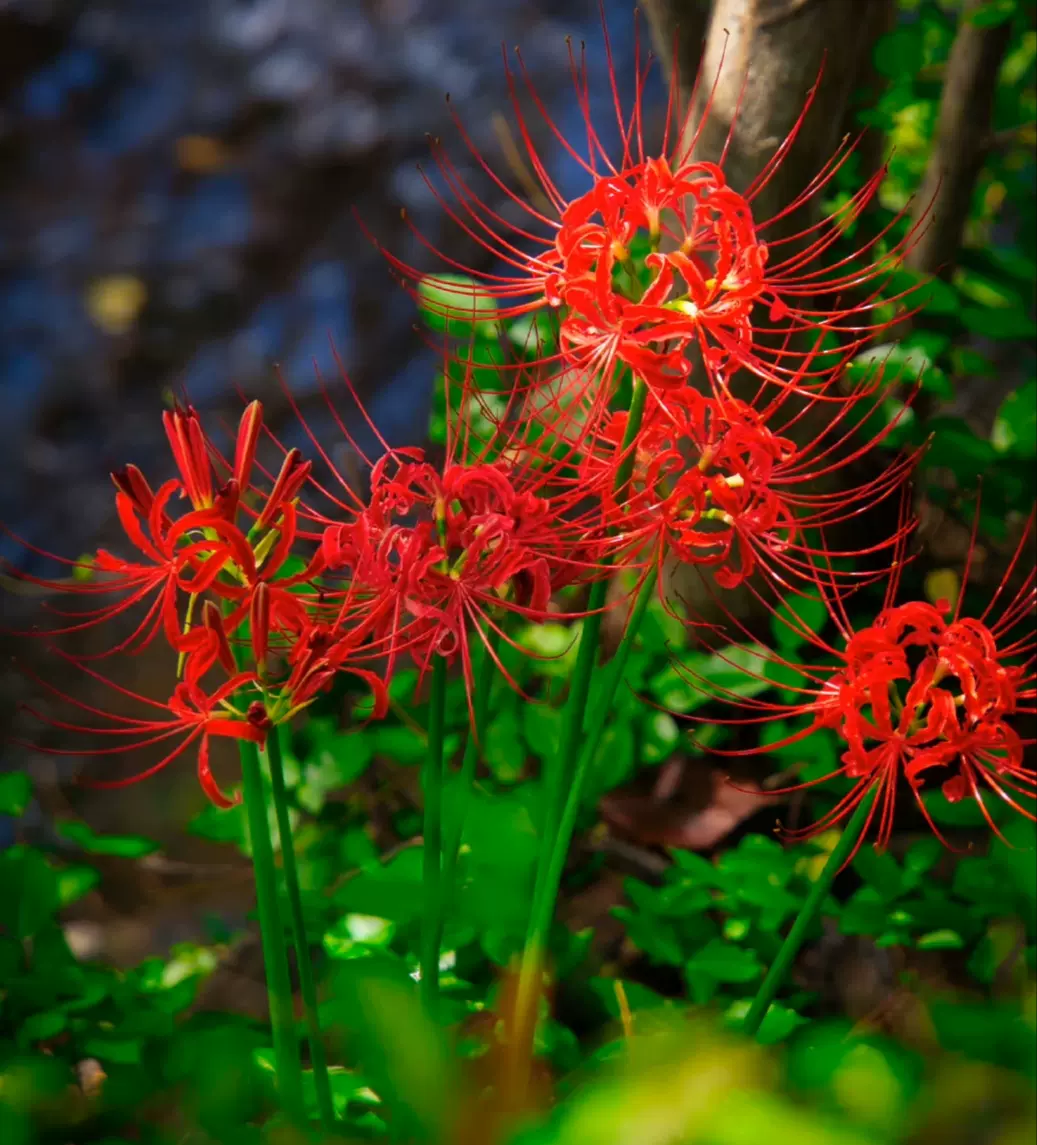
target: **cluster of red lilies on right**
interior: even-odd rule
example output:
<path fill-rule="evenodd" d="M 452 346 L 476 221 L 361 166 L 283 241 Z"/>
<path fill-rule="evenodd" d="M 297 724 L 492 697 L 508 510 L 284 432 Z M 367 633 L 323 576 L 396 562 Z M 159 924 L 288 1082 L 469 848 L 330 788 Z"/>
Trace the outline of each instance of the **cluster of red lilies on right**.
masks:
<path fill-rule="evenodd" d="M 67 730 L 125 737 L 119 744 L 146 746 L 187 732 L 179 746 L 145 774 L 164 766 L 200 737 L 199 775 L 210 798 L 227 805 L 208 769 L 208 736 L 234 736 L 262 744 L 270 726 L 289 720 L 345 671 L 370 684 L 382 715 L 388 681 L 404 656 L 426 673 L 436 658 L 459 667 L 473 704 L 472 648 L 482 646 L 503 672 L 493 637 L 513 642 L 507 620 L 580 619 L 603 606 L 565 611 L 558 590 L 603 585 L 617 571 L 633 569 L 666 591 L 665 561 L 711 570 L 721 592 L 744 584 L 760 598 L 822 597 L 840 634 L 838 647 L 808 634 L 832 666 L 796 666 L 810 682 L 794 705 L 751 699 L 749 723 L 799 714 L 836 731 L 846 744 L 841 770 L 854 788 L 816 828 L 840 819 L 877 786 L 878 842 L 889 839 L 896 787 L 903 778 L 916 793 L 935 774 L 950 801 L 992 793 L 1033 819 L 1034 773 L 1011 719 L 1034 711 L 1034 640 L 1017 634 L 1036 602 L 1033 570 L 994 619 L 1004 585 L 979 618 L 924 602 L 894 601 L 911 524 L 900 517 L 892 535 L 833 552 L 826 539 L 901 499 L 918 452 L 879 453 L 899 427 L 898 417 L 869 430 L 861 422 L 897 380 L 879 366 L 862 382 L 846 369 L 863 344 L 901 318 L 888 283 L 917 234 L 901 217 L 855 252 L 830 256 L 845 227 L 878 192 L 882 171 L 837 211 L 793 234 L 768 235 L 819 196 L 851 153 L 845 147 L 776 219 L 755 219 L 753 201 L 787 154 L 803 117 L 748 189 L 730 187 L 721 166 L 693 158 L 698 133 L 676 115 L 675 83 L 660 154 L 645 153 L 640 102 L 645 79 L 638 62 L 637 105 L 628 119 L 616 107 L 621 153 L 613 163 L 589 118 L 586 68 L 573 60 L 574 93 L 586 120 L 587 155 L 580 155 L 550 120 L 551 134 L 588 175 L 588 191 L 572 201 L 561 196 L 516 102 L 520 134 L 551 213 L 525 202 L 475 153 L 476 162 L 525 218 L 516 226 L 480 200 L 443 153 L 437 152 L 448 216 L 504 266 L 488 273 L 440 256 L 471 279 L 434 278 L 436 316 L 452 325 L 483 318 L 478 294 L 492 296 L 498 323 L 543 310 L 558 318 L 557 348 L 500 365 L 497 389 L 511 392 L 503 412 L 483 399 L 476 369 L 465 368 L 458 409 L 475 406 L 490 429 L 483 439 L 458 415 L 442 462 L 413 447 L 366 459 L 329 397 L 329 408 L 353 452 L 368 463 L 367 489 L 357 490 L 331 463 L 332 451 L 303 424 L 328 479 L 268 434 L 284 457 L 276 473 L 255 463 L 263 413 L 254 402 L 240 424 L 233 460 L 224 460 L 190 408 L 166 413 L 166 428 L 180 475 L 154 493 L 133 466 L 116 475 L 118 518 L 144 561 L 97 554 L 90 584 L 43 583 L 116 600 L 63 629 L 69 634 L 144 605 L 144 619 L 116 652 L 163 635 L 180 662 L 172 700 L 150 722 L 116 717 L 116 730 L 63 723 Z M 845 603 L 847 595 L 881 578 L 888 581 L 887 603 L 872 625 L 854 630 Z M 430 279 L 390 255 L 392 266 L 416 288 Z M 887 463 L 860 478 L 860 463 L 885 456 Z M 183 515 L 169 512 L 174 498 L 192 505 Z M 1023 544 L 1004 583 L 1020 572 Z M 353 411 L 367 417 L 347 380 Z M 222 668 L 219 686 L 204 679 Z"/>

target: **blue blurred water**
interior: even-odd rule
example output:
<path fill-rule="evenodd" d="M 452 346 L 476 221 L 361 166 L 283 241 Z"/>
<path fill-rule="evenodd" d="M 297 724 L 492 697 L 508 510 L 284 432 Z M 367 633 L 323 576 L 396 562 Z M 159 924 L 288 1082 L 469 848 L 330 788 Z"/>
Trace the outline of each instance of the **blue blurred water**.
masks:
<path fill-rule="evenodd" d="M 159 441 L 147 424 L 164 391 L 183 386 L 200 406 L 225 404 L 234 387 L 268 389 L 274 363 L 302 397 L 315 391 L 314 363 L 333 373 L 332 340 L 393 441 L 421 440 L 434 366 L 411 331 L 415 315 L 350 216 L 354 207 L 406 252 L 415 250 L 398 219 L 399 204 L 434 232 L 440 210 L 415 168 L 427 154 L 425 131 L 451 136 L 442 94 L 448 89 L 479 146 L 497 146 L 491 116 L 508 108 L 498 42 L 522 43 L 526 67 L 562 133 L 583 139 L 582 114 L 569 86 L 565 36 L 589 41 L 599 80 L 604 80 L 596 0 L 501 0 L 491 8 L 476 0 L 392 0 L 380 6 L 313 0 L 187 0 L 140 5 L 133 0 L 90 0 L 81 6 L 41 6 L 14 0 L 7 7 L 0 57 L 12 88 L 0 119 L 0 197 L 0 392 L 5 479 L 0 495 L 0 518 L 50 545 L 56 533 L 81 550 L 104 519 L 102 504 L 68 510 L 68 482 L 84 497 L 107 495 L 104 469 Z M 133 289 L 144 286 L 139 312 L 107 329 L 90 307 L 99 289 Z M 631 90 L 630 8 L 613 0 L 609 11 L 621 84 Z M 544 150 L 552 175 L 566 194 L 580 191 L 585 177 L 559 146 Z M 598 123 L 613 126 L 609 86 L 599 81 L 592 106 Z M 469 161 L 466 173 L 477 189 L 493 190 Z"/>

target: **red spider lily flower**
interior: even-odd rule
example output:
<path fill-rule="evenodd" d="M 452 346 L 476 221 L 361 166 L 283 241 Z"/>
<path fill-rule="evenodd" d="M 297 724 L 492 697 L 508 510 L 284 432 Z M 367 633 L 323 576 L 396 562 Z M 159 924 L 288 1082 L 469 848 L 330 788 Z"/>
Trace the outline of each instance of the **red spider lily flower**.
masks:
<path fill-rule="evenodd" d="M 250 610 L 250 595 L 260 583 L 270 582 L 282 571 L 296 537 L 294 500 L 311 467 L 294 451 L 288 455 L 268 494 L 251 487 L 251 476 L 262 425 L 262 406 L 255 401 L 246 408 L 239 424 L 231 476 L 217 488 L 211 459 L 219 459 L 204 434 L 197 413 L 192 409 L 167 411 L 163 419 L 181 478 L 165 482 L 155 493 L 137 466 L 129 465 L 111 475 L 116 488 L 116 511 L 125 535 L 140 555 L 130 560 L 102 548 L 89 563 L 73 562 L 32 546 L 27 547 L 70 568 L 75 575 L 87 569 L 91 579 L 52 580 L 16 572 L 16 576 L 57 593 L 105 600 L 99 607 L 70 610 L 48 607 L 66 623 L 48 630 L 51 637 L 84 631 L 143 605 L 145 612 L 130 634 L 99 656 L 145 647 L 161 630 L 174 650 L 185 653 L 208 641 L 204 634 L 189 635 L 194 601 L 205 592 L 234 605 L 225 631 L 233 632 Z M 291 589 L 315 575 L 318 567 L 312 564 L 299 576 L 281 577 L 275 590 L 278 603 L 271 614 L 281 627 L 292 614 L 296 630 L 302 622 Z M 247 537 L 235 522 L 242 490 L 264 497 Z M 193 508 L 177 517 L 173 505 L 176 496 L 187 497 Z M 185 615 L 180 611 L 185 594 L 188 599 Z"/>
<path fill-rule="evenodd" d="M 248 741 L 263 747 L 270 723 L 262 703 L 247 698 L 256 694 L 257 676 L 248 672 L 234 674 L 214 691 L 206 692 L 201 685 L 207 657 L 188 656 L 185 679 L 177 685 L 170 700 L 164 704 L 122 687 L 82 662 L 55 648 L 51 651 L 109 689 L 155 713 L 151 718 L 133 717 L 104 711 L 65 693 L 38 676 L 33 677 L 49 693 L 101 721 L 93 725 L 54 718 L 27 705 L 26 709 L 43 723 L 60 731 L 86 737 L 87 745 L 67 749 L 28 744 L 36 750 L 59 756 L 109 757 L 129 754 L 162 745 L 162 750 L 172 745 L 159 761 L 127 779 L 91 780 L 89 785 L 104 789 L 118 789 L 148 778 L 169 766 L 197 743 L 196 765 L 199 782 L 206 796 L 219 808 L 233 807 L 238 800 L 225 794 L 214 780 L 210 762 L 210 738 L 219 737 Z"/>
<path fill-rule="evenodd" d="M 213 507 L 213 474 L 207 442 L 196 411 L 190 407 L 185 410 L 178 408 L 163 412 L 163 423 L 174 459 L 181 476 L 182 491 L 188 498 L 195 509 L 204 509 Z"/>
<path fill-rule="evenodd" d="M 896 429 L 899 419 L 893 419 L 871 436 L 860 434 L 855 404 L 872 401 L 886 385 L 880 370 L 843 405 L 823 407 L 823 417 L 785 389 L 747 404 L 721 389 L 705 395 L 689 387 L 659 396 L 649 394 L 643 425 L 633 444 L 634 461 L 631 479 L 619 498 L 604 498 L 605 521 L 613 529 L 613 542 L 624 563 L 642 565 L 672 556 L 685 563 L 715 568 L 715 581 L 723 588 L 734 588 L 761 567 L 775 586 L 816 580 L 816 531 L 851 522 L 899 492 L 914 466 L 919 452 L 900 454 L 874 478 L 832 490 L 830 479 L 885 442 Z M 611 488 L 606 476 L 620 465 L 627 414 L 612 414 L 596 440 L 586 443 L 580 471 L 600 487 Z M 888 539 L 853 551 L 827 552 L 827 556 L 863 558 L 894 550 L 909 525 L 905 523 Z M 843 581 L 859 581 L 875 574 L 860 571 L 832 574 Z M 799 446 L 791 436 L 808 439 Z"/>
<path fill-rule="evenodd" d="M 500 631 L 495 615 L 504 608 L 534 620 L 546 617 L 551 591 L 578 578 L 585 569 L 572 556 L 581 539 L 580 523 L 570 527 L 545 491 L 516 483 L 516 471 L 504 462 L 467 466 L 449 463 L 441 470 L 425 461 L 419 449 L 386 454 L 372 469 L 369 504 L 349 522 L 328 526 L 322 540 L 322 555 L 328 571 L 348 570 L 349 586 L 343 593 L 344 613 L 366 612 L 361 628 L 389 648 L 390 660 L 405 649 L 424 671 L 433 655 L 460 660 L 469 692 L 472 686 L 471 633 L 482 633 L 486 624 Z"/>
<path fill-rule="evenodd" d="M 332 480 L 321 480 L 308 471 L 297 505 L 298 537 L 320 545 L 310 569 L 319 568 L 319 583 L 306 605 L 325 645 L 348 649 L 350 661 L 388 655 L 390 675 L 399 655 L 409 653 L 424 670 L 433 654 L 459 660 L 471 688 L 470 638 L 473 624 L 486 641 L 485 628 L 503 608 L 537 620 L 546 614 L 550 594 L 565 585 L 605 575 L 601 518 L 588 481 L 580 482 L 568 462 L 523 441 L 524 424 L 510 425 L 505 417 L 492 426 L 490 441 L 478 439 L 464 419 L 449 425 L 446 460 L 433 466 L 420 449 L 389 447 L 367 414 L 344 369 L 341 377 L 355 413 L 364 420 L 385 453 L 373 462 L 358 445 L 318 373 L 318 382 L 328 409 L 351 452 L 369 467 L 370 494 L 362 496 L 336 468 L 328 449 L 311 430 L 286 386 L 286 398 Z M 468 374 L 461 383 L 463 409 L 468 397 L 479 399 Z M 455 383 L 447 373 L 448 404 L 452 404 Z"/>
<path fill-rule="evenodd" d="M 817 786 L 840 776 L 852 780 L 852 788 L 822 819 L 790 836 L 806 837 L 829 828 L 851 814 L 869 792 L 877 792 L 862 838 L 874 826 L 877 846 L 885 847 L 892 831 L 898 788 L 904 783 L 935 834 L 943 839 L 922 796 L 935 780 L 948 803 L 973 798 L 994 833 L 1001 834 L 984 798 L 988 792 L 1033 821 L 1034 811 L 1018 801 L 1037 798 L 1037 773 L 1023 753 L 1037 741 L 1022 738 L 1014 725 L 1017 719 L 1037 713 L 1037 642 L 1032 623 L 1037 594 L 1034 569 L 1029 569 L 1008 603 L 1001 602 L 1029 544 L 1033 543 L 1034 517 L 1032 512 L 1019 546 L 1001 583 L 980 616 L 961 615 L 975 541 L 974 535 L 958 602 L 953 609 L 947 601 L 895 603 L 903 561 L 894 562 L 884 606 L 871 625 L 854 627 L 839 592 L 830 583 L 821 589 L 842 642 L 831 645 L 792 615 L 781 619 L 829 661 L 822 665 L 791 664 L 776 653 L 761 654 L 765 661 L 793 669 L 805 679 L 796 702 L 786 704 L 711 690 L 753 714 L 717 723 L 744 725 L 807 716 L 809 724 L 772 744 L 727 754 L 743 755 L 770 751 L 799 742 L 821 728 L 832 729 L 846 746 L 836 772 L 777 793 Z"/>
<path fill-rule="evenodd" d="M 372 696 L 372 719 L 382 719 L 388 713 L 389 697 L 385 679 L 376 672 L 358 666 L 355 662 L 361 655 L 358 648 L 359 638 L 356 632 L 347 632 L 319 622 L 311 622 L 300 632 L 289 653 L 290 673 L 278 689 L 271 703 L 272 719 L 277 723 L 287 721 L 310 704 L 340 674 L 352 675 L 370 688 Z"/>
<path fill-rule="evenodd" d="M 87 566 L 93 580 L 56 581 L 19 572 L 19 578 L 56 592 L 82 598 L 113 598 L 97 607 L 70 610 L 49 606 L 47 611 L 69 621 L 47 631 L 47 637 L 67 635 L 99 626 L 144 603 L 147 609 L 130 634 L 110 648 L 89 658 L 98 658 L 145 647 L 161 630 L 172 647 L 181 651 L 180 594 L 195 597 L 212 588 L 223 568 L 246 557 L 249 550 L 242 535 L 214 507 L 189 512 L 174 520 L 167 512 L 171 499 L 183 488 L 177 480 L 167 482 L 153 495 L 141 476 L 126 477 L 129 492 L 123 492 L 120 481 L 133 470 L 129 466 L 117 479 L 116 510 L 125 535 L 139 553 L 138 559 L 127 559 L 101 548 Z M 28 548 L 75 570 L 84 569 L 84 562 L 74 562 L 27 544 Z"/>
<path fill-rule="evenodd" d="M 775 228 L 821 195 L 850 156 L 854 143 L 844 144 L 797 198 L 771 219 L 755 219 L 752 207 L 791 149 L 818 88 L 815 83 L 795 124 L 748 188 L 729 187 L 721 165 L 692 158 L 713 101 L 711 92 L 698 125 L 679 110 L 680 80 L 674 69 L 662 139 L 654 155 L 644 140 L 642 98 L 651 64 L 635 46 L 635 96 L 632 108 L 623 110 L 606 27 L 603 46 L 620 145 L 611 154 L 592 119 L 586 59 L 570 55 L 574 95 L 585 120 L 582 144 L 569 139 L 549 116 L 518 57 L 522 85 L 504 59 L 517 129 L 537 185 L 534 198 L 515 192 L 482 155 L 455 115 L 455 123 L 478 168 L 506 199 L 518 222 L 510 222 L 477 195 L 440 145 L 434 145 L 434 159 L 446 192 L 427 179 L 428 186 L 457 228 L 505 269 L 485 271 L 462 265 L 415 231 L 417 239 L 451 272 L 461 271 L 501 304 L 498 316 L 504 319 L 546 308 L 559 310 L 562 357 L 609 378 L 617 362 L 627 365 L 654 390 L 682 384 L 689 371 L 686 348 L 697 344 L 710 370 L 744 367 L 771 382 L 811 390 L 818 379 L 802 371 L 802 355 L 789 342 L 774 350 L 765 336 L 803 330 L 839 332 L 858 347 L 888 323 L 876 314 L 881 287 L 917 237 L 917 228 L 894 240 L 899 218 L 852 254 L 836 256 L 826 268 L 824 258 L 846 227 L 876 195 L 885 172 L 880 171 L 834 213 L 792 235 L 769 239 Z M 583 196 L 568 200 L 550 176 L 518 99 L 524 85 L 553 142 L 584 170 L 588 186 Z M 441 303 L 422 302 L 446 318 L 467 321 L 472 317 L 474 290 L 451 279 L 430 277 Z M 416 285 L 424 274 L 384 251 L 403 281 Z M 857 299 L 850 305 L 840 299 L 852 290 Z"/>

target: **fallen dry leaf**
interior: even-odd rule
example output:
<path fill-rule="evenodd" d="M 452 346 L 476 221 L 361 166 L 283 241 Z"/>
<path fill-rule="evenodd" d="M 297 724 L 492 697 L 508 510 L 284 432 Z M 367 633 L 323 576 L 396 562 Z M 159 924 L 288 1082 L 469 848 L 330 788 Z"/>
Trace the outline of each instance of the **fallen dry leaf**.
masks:
<path fill-rule="evenodd" d="M 676 786 L 672 773 L 664 773 L 655 791 L 648 795 L 612 794 L 602 801 L 601 809 L 606 822 L 615 830 L 643 845 L 668 846 L 691 850 L 708 850 L 715 846 L 744 821 L 768 804 L 777 804 L 783 797 L 765 792 L 750 780 L 740 780 L 736 788 L 723 772 L 712 770 L 709 775 L 710 787 L 709 802 L 703 807 L 695 807 L 680 798 L 661 797 L 660 790 L 672 797 Z"/>

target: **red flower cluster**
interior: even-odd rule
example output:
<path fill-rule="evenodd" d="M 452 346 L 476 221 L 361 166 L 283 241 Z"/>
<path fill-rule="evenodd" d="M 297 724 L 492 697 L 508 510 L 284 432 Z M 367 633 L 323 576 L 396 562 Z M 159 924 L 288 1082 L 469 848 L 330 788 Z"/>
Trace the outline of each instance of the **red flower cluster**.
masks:
<path fill-rule="evenodd" d="M 591 566 L 592 537 L 581 531 L 581 523 L 564 515 L 573 498 L 564 492 L 552 495 L 538 471 L 519 469 L 500 460 L 470 464 L 448 461 L 441 469 L 433 466 L 419 449 L 388 452 L 372 468 L 370 497 L 345 523 L 328 523 L 321 538 L 320 553 L 328 574 L 345 578 L 346 588 L 326 593 L 327 600 L 340 599 L 343 615 L 363 609 L 365 631 L 390 652 L 390 668 L 398 652 L 406 650 L 423 670 L 429 666 L 432 656 L 459 657 L 470 695 L 472 685 L 470 643 L 473 636 L 488 646 L 487 627 L 501 631 L 494 614 L 504 609 L 535 620 L 546 617 L 552 592 L 579 579 Z"/>
<path fill-rule="evenodd" d="M 848 747 L 843 759 L 847 776 L 857 779 L 886 771 L 901 772 L 917 792 L 931 772 L 942 779 L 942 793 L 952 803 L 972 794 L 982 806 L 978 780 L 1018 808 L 1007 789 L 1019 783 L 1034 788 L 1034 775 L 1023 768 L 1023 742 L 1005 719 L 1018 713 L 1035 694 L 1025 668 L 1007 663 L 994 633 L 983 621 L 970 618 L 947 621 L 943 611 L 928 603 L 914 602 L 882 610 L 873 625 L 853 634 L 845 648 L 846 669 L 827 683 L 833 699 L 823 701 L 819 721 L 838 730 Z"/>
<path fill-rule="evenodd" d="M 329 413 L 367 469 L 368 489 L 354 488 L 286 395 L 329 478 L 266 433 L 283 457 L 276 473 L 256 461 L 263 429 L 259 403 L 245 409 L 231 460 L 221 457 L 191 409 L 167 412 L 165 426 L 179 475 L 154 491 L 133 465 L 115 475 L 117 512 L 134 556 L 98 552 L 85 582 L 38 581 L 50 590 L 73 591 L 94 607 L 60 612 L 55 639 L 130 615 L 133 631 L 100 655 L 138 650 L 161 634 L 179 663 L 173 693 L 150 720 L 111 715 L 108 726 L 57 723 L 63 729 L 102 736 L 108 753 L 173 744 L 149 775 L 198 742 L 200 782 L 213 800 L 226 806 L 208 767 L 211 735 L 264 744 L 267 732 L 311 703 L 341 673 L 352 673 L 374 691 L 376 717 L 386 710 L 386 682 L 405 655 L 424 673 L 436 658 L 458 666 L 472 698 L 472 648 L 482 644 L 503 673 L 491 635 L 510 640 L 506 617 L 576 619 L 603 605 L 604 579 L 620 568 L 647 576 L 668 558 L 710 570 L 720 590 L 744 585 L 761 599 L 817 591 L 830 605 L 844 643 L 837 649 L 803 629 L 829 663 L 795 667 L 807 682 L 796 705 L 745 699 L 750 723 L 791 716 L 810 717 L 791 743 L 821 727 L 834 729 L 847 745 L 841 770 L 855 787 L 821 825 L 841 817 L 876 785 L 882 787 L 880 840 L 890 833 L 895 785 L 904 776 L 919 800 L 922 783 L 939 774 L 946 798 L 981 797 L 984 788 L 1011 802 L 1034 786 L 1009 718 L 1033 710 L 1033 642 L 1008 636 L 1033 605 L 1033 573 L 997 623 L 946 616 L 930 605 L 893 603 L 909 522 L 902 520 L 889 538 L 833 553 L 823 538 L 901 493 L 916 456 L 903 453 L 862 478 L 855 469 L 897 430 L 896 418 L 874 431 L 861 423 L 891 382 L 882 369 L 851 384 L 846 363 L 882 324 L 874 315 L 883 281 L 914 237 L 910 231 L 877 259 L 874 243 L 824 265 L 843 225 L 876 194 L 881 172 L 835 214 L 791 237 L 768 240 L 769 228 L 818 195 L 849 155 L 842 150 L 776 220 L 755 219 L 752 205 L 795 139 L 798 124 L 749 188 L 731 189 L 720 166 L 692 158 L 696 134 L 676 118 L 676 85 L 660 153 L 646 156 L 640 102 L 645 77 L 638 62 L 638 102 L 627 121 L 616 103 L 621 153 L 611 161 L 589 118 L 585 67 L 572 61 L 577 100 L 587 119 L 588 154 L 580 156 L 549 120 L 547 127 L 589 177 L 586 194 L 567 202 L 550 178 L 515 100 L 521 138 L 550 210 L 545 213 L 513 193 L 475 152 L 481 168 L 526 216 L 526 227 L 510 227 L 475 195 L 441 152 L 436 159 L 456 202 L 444 204 L 450 217 L 506 266 L 506 273 L 474 273 L 475 284 L 438 279 L 439 317 L 468 323 L 480 286 L 498 301 L 501 320 L 547 307 L 559 315 L 559 354 L 501 363 L 492 401 L 479 389 L 473 358 L 449 339 L 443 373 L 449 421 L 446 458 L 438 464 L 421 449 L 383 449 L 379 460 L 366 459 L 325 390 Z M 842 603 L 847 592 L 882 577 L 891 583 L 884 610 L 872 626 L 855 632 Z M 558 590 L 595 583 L 584 612 L 560 611 Z M 93 678 L 131 696 L 80 658 L 74 659 Z M 746 371 L 753 386 L 734 395 L 738 371 Z M 703 363 L 704 378 L 691 378 L 693 356 Z M 356 413 L 371 423 L 346 378 Z M 412 284 L 418 272 L 393 261 Z"/>
<path fill-rule="evenodd" d="M 805 679 L 796 702 L 782 704 L 725 693 L 723 697 L 754 714 L 725 723 L 740 725 L 808 717 L 802 728 L 775 742 L 731 754 L 748 755 L 788 747 L 825 728 L 834 731 L 845 745 L 839 770 L 785 791 L 825 784 L 840 776 L 853 782 L 849 792 L 815 823 L 791 835 L 806 837 L 831 827 L 853 811 L 872 792 L 876 792 L 866 827 L 875 826 L 877 844 L 884 847 L 892 832 L 898 788 L 904 783 L 935 834 L 941 834 L 923 797 L 935 781 L 948 803 L 973 798 L 993 831 L 1001 834 L 983 798 L 988 791 L 1031 820 L 1037 815 L 1018 800 L 1037 797 L 1037 774 L 1023 753 L 1037 741 L 1022 738 L 1012 724 L 1014 717 L 1037 714 L 1037 639 L 1032 624 L 1037 595 L 1034 569 L 1028 571 L 997 619 L 991 618 L 1033 537 L 1034 519 L 1032 514 L 1005 576 L 986 609 L 977 617 L 961 616 L 968 568 L 955 609 L 947 601 L 895 603 L 903 561 L 894 559 L 885 605 L 871 625 L 854 628 L 832 577 L 816 582 L 843 641 L 835 647 L 800 622 L 794 608 L 778 616 L 782 623 L 826 657 L 826 664 L 794 664 L 772 652 L 764 659 Z"/>
<path fill-rule="evenodd" d="M 714 568 L 716 584 L 733 589 L 760 568 L 778 586 L 814 581 L 818 552 L 810 531 L 840 525 L 898 494 L 918 454 L 901 454 L 872 480 L 842 489 L 830 481 L 886 439 L 896 430 L 897 418 L 890 421 L 871 438 L 857 436 L 850 403 L 828 408 L 815 433 L 802 447 L 781 431 L 793 433 L 810 411 L 785 390 L 768 399 L 747 404 L 721 389 L 705 395 L 687 385 L 662 397 L 650 395 L 641 429 L 635 438 L 632 477 L 620 496 L 605 497 L 605 517 L 622 564 L 641 566 L 669 557 L 687 564 Z M 589 441 L 581 468 L 590 480 L 600 481 L 618 465 L 629 416 L 625 412 L 608 415 L 597 438 Z M 848 554 L 859 558 L 896 549 L 904 529 L 875 545 Z M 857 395 L 860 400 L 882 389 L 882 372 Z M 859 581 L 867 574 L 860 570 L 842 574 L 842 579 Z"/>
<path fill-rule="evenodd" d="M 560 314 L 560 358 L 599 376 L 593 401 L 608 404 L 615 365 L 623 365 L 659 393 L 683 385 L 693 367 L 688 348 L 698 347 L 710 385 L 733 369 L 744 369 L 773 384 L 809 392 L 826 391 L 828 372 L 804 369 L 807 354 L 788 339 L 789 333 L 840 335 L 844 350 L 858 348 L 894 319 L 876 316 L 880 300 L 880 291 L 918 235 L 912 228 L 877 254 L 894 224 L 855 252 L 824 266 L 823 257 L 876 194 L 885 172 L 879 171 L 843 206 L 795 234 L 776 235 L 775 229 L 807 204 L 815 204 L 853 151 L 846 143 L 796 199 L 771 220 L 754 217 L 753 204 L 793 144 L 818 88 L 811 90 L 796 124 L 751 185 L 739 191 L 729 185 L 721 165 L 691 158 L 711 108 L 711 96 L 697 125 L 679 113 L 679 76 L 672 77 L 663 137 L 656 155 L 646 149 L 641 101 L 650 66 L 636 58 L 635 104 L 627 113 L 621 108 L 606 29 L 605 42 L 620 148 L 610 155 L 591 117 L 586 62 L 570 59 L 576 101 L 585 119 L 586 153 L 582 155 L 551 120 L 523 70 L 527 90 L 549 134 L 586 173 L 589 187 L 583 195 L 568 201 L 552 179 L 521 106 L 515 76 L 508 74 L 516 125 L 545 210 L 512 190 L 480 153 L 455 115 L 455 123 L 477 166 L 507 198 L 521 222 L 508 223 L 472 189 L 437 140 L 433 154 L 447 193 L 427 184 L 463 236 L 479 245 L 504 270 L 468 268 L 415 232 L 419 241 L 452 271 L 462 271 L 499 303 L 502 319 L 551 307 Z M 420 271 L 384 251 L 405 282 L 435 284 L 440 317 L 464 322 L 472 318 L 473 289 L 450 277 L 426 279 Z"/>
<path fill-rule="evenodd" d="M 297 539 L 297 498 L 312 469 L 296 450 L 288 452 L 268 491 L 251 483 L 262 424 L 261 404 L 253 401 L 241 418 L 232 465 L 222 461 L 204 434 L 195 410 L 175 409 L 164 414 L 164 424 L 178 474 L 154 491 L 135 465 L 113 474 L 118 518 L 136 555 L 128 560 L 102 549 L 90 563 L 64 561 L 87 580 L 56 581 L 21 575 L 50 591 L 105 600 L 99 607 L 54 610 L 63 620 L 46 634 L 51 639 L 91 629 L 127 613 L 137 614 L 131 633 L 102 653 L 76 657 L 57 652 L 106 687 L 163 715 L 148 720 L 107 713 L 64 694 L 46 680 L 38 680 L 45 689 L 92 715 L 104 717 L 108 725 L 85 725 L 36 715 L 59 729 L 99 737 L 107 746 L 61 754 L 94 755 L 122 753 L 173 742 L 172 750 L 139 776 L 100 784 L 117 787 L 159 771 L 199 740 L 198 776 L 205 793 L 221 807 L 233 803 L 217 788 L 209 767 L 209 737 L 220 736 L 264 744 L 267 730 L 308 704 L 344 663 L 331 659 L 331 646 L 312 656 L 321 603 L 311 586 L 324 564 L 319 551 L 295 573 L 289 565 Z M 166 704 L 134 693 L 95 671 L 86 661 L 144 648 L 160 633 L 178 658 L 178 682 Z M 370 670 L 348 667 L 375 690 L 377 713 L 385 709 L 385 684 Z M 268 667 L 270 651 L 289 663 L 290 673 L 279 678 Z M 247 628 L 252 667 L 241 669 Z M 226 678 L 216 686 L 205 682 L 215 668 Z M 214 459 L 228 472 L 225 480 L 216 481 Z"/>

